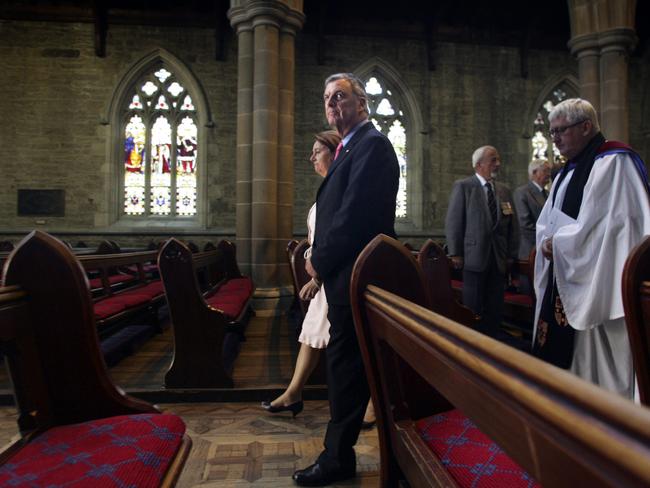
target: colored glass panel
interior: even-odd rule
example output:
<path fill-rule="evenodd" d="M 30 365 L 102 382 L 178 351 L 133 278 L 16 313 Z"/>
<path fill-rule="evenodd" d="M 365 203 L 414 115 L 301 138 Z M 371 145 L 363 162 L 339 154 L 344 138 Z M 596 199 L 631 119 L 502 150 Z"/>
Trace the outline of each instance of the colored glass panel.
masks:
<path fill-rule="evenodd" d="M 189 117 L 184 117 L 178 127 L 177 134 L 177 164 L 176 168 L 177 176 L 177 196 L 176 207 L 178 215 L 192 215 L 196 213 L 196 171 L 197 149 L 197 128 L 195 122 Z"/>
<path fill-rule="evenodd" d="M 552 90 L 547 97 L 538 108 L 537 114 L 533 124 L 533 136 L 531 139 L 531 160 L 538 159 L 544 159 L 556 163 L 562 163 L 564 159 L 548 134 L 548 116 L 555 106 L 563 100 L 577 96 L 577 95 L 568 83 L 563 82 Z"/>
<path fill-rule="evenodd" d="M 124 105 L 128 123 L 125 129 L 123 165 L 124 169 L 124 202 L 123 209 L 126 214 L 136 216 L 172 216 L 196 214 L 197 182 L 196 165 L 197 161 L 198 131 L 195 121 L 187 115 L 195 110 L 192 99 L 183 86 L 175 80 L 172 72 L 162 67 L 156 71 L 150 73 L 137 84 L 131 97 Z M 185 117 L 180 119 L 181 110 Z"/>
<path fill-rule="evenodd" d="M 151 197 L 150 210 L 152 214 L 161 215 L 169 215 L 171 207 L 170 203 L 171 191 L 171 160 L 172 138 L 172 128 L 167 118 L 163 116 L 159 116 L 155 121 L 152 127 L 151 134 L 151 152 L 152 156 L 151 167 Z"/>

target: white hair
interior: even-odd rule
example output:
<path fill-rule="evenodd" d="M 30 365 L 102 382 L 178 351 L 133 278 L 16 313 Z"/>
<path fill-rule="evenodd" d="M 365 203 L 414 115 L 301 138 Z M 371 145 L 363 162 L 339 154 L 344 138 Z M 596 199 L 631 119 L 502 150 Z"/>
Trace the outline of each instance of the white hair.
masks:
<path fill-rule="evenodd" d="M 531 179 L 535 171 L 539 169 L 548 164 L 548 161 L 544 159 L 536 159 L 532 161 L 531 161 L 528 166 L 528 175 Z"/>
<path fill-rule="evenodd" d="M 571 98 L 561 102 L 554 107 L 549 114 L 548 118 L 550 122 L 560 117 L 566 118 L 567 123 L 572 124 L 585 120 L 590 120 L 593 126 L 594 132 L 599 132 L 600 128 L 596 112 L 592 104 L 586 100 L 579 98 Z"/>
<path fill-rule="evenodd" d="M 487 145 L 480 147 L 475 150 L 472 155 L 472 167 L 475 168 L 478 163 L 482 158 L 484 154 L 487 149 L 494 149 L 493 146 Z"/>

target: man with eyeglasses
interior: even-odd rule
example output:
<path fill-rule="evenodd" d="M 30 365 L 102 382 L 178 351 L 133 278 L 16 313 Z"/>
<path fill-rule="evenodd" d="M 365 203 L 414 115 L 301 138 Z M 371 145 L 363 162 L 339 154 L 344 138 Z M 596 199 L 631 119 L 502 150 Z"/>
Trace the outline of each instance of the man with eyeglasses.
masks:
<path fill-rule="evenodd" d="M 339 73 L 326 78 L 323 98 L 325 113 L 328 123 L 337 130 L 342 139 L 329 170 L 318 191 L 316 222 L 311 257 L 306 263 L 306 271 L 323 282 L 328 304 L 328 317 L 330 324 L 330 338 L 327 348 L 327 370 L 330 417 L 324 441 L 324 450 L 313 465 L 294 473 L 293 481 L 300 486 L 322 486 L 354 477 L 356 473 L 355 445 L 360 431 L 369 396 L 369 389 L 356 334 L 350 304 L 350 278 L 355 260 L 364 247 L 380 232 L 395 237 L 394 225 L 399 173 L 398 161 L 391 143 L 368 119 L 368 99 L 362 82 L 351 73 Z"/>
<path fill-rule="evenodd" d="M 644 164 L 636 153 L 623 143 L 605 140 L 600 131 L 596 112 L 588 101 L 577 98 L 565 100 L 553 108 L 549 115 L 550 133 L 556 146 L 568 161 L 554 181 L 550 194 L 537 222 L 536 233 L 535 289 L 537 298 L 533 351 L 535 355 L 604 388 L 630 398 L 634 397 L 635 383 L 632 359 L 623 310 L 621 283 L 624 262 L 630 252 L 650 230 L 650 208 L 647 176 Z"/>

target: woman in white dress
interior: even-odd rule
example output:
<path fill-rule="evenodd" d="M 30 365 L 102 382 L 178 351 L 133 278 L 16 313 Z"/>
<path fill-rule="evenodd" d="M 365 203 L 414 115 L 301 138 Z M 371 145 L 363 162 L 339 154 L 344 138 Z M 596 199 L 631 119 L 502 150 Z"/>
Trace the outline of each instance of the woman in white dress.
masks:
<path fill-rule="evenodd" d="M 307 313 L 303 321 L 301 333 L 299 337 L 300 347 L 293 376 L 288 388 L 275 400 L 262 402 L 262 407 L 270 413 L 291 411 L 294 417 L 303 410 L 302 392 L 307 380 L 317 365 L 320 357 L 320 352 L 328 345 L 330 324 L 327 318 L 328 306 L 324 289 L 319 281 L 312 278 L 301 290 L 299 294 L 301 299 L 310 301 Z M 310 159 L 317 174 L 324 178 L 327 174 L 334 157 L 336 149 L 341 140 L 337 131 L 329 130 L 316 135 Z M 311 246 L 314 239 L 314 233 L 316 218 L 316 203 L 310 209 L 307 222 L 308 226 L 308 242 Z M 361 428 L 372 428 L 375 423 L 375 417 L 373 405 L 370 401 Z M 309 258 L 312 250 L 308 248 L 305 252 L 305 258 Z"/>
<path fill-rule="evenodd" d="M 307 380 L 317 365 L 319 360 L 321 350 L 325 348 L 329 341 L 329 322 L 327 318 L 328 308 L 324 289 L 319 281 L 312 278 L 300 291 L 299 295 L 301 299 L 310 301 L 308 310 L 303 321 L 301 333 L 299 337 L 300 347 L 294 372 L 291 382 L 283 394 L 271 402 L 266 401 L 262 402 L 263 408 L 272 413 L 290 411 L 295 417 L 303 408 L 302 391 Z M 316 135 L 310 159 L 317 174 L 324 178 L 333 160 L 336 149 L 341 139 L 337 131 L 329 130 Z M 316 217 L 316 206 L 315 202 L 308 213 L 308 244 L 313 244 Z M 304 256 L 308 258 L 311 252 L 311 248 L 307 248 Z"/>

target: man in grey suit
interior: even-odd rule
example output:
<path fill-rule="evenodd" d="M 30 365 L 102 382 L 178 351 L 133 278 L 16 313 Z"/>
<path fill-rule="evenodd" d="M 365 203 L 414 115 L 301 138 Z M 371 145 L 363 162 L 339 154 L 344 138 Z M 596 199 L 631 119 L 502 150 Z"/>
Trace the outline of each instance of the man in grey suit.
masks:
<path fill-rule="evenodd" d="M 509 266 L 516 257 L 518 249 L 518 225 L 512 202 L 511 192 L 506 186 L 495 181 L 501 162 L 497 150 L 491 146 L 484 146 L 475 150 L 472 156 L 472 163 L 476 175 L 454 182 L 445 223 L 448 251 L 454 267 L 463 270 L 463 303 L 481 317 L 480 329 L 483 333 L 497 338 L 502 316 L 503 302 L 506 275 Z"/>
<path fill-rule="evenodd" d="M 542 159 L 535 159 L 528 165 L 529 182 L 515 190 L 513 195 L 515 208 L 521 233 L 520 237 L 519 254 L 519 259 L 528 259 L 531 250 L 535 247 L 536 231 L 536 223 L 547 197 L 545 186 L 548 182 L 550 178 L 550 167 L 547 161 Z"/>

